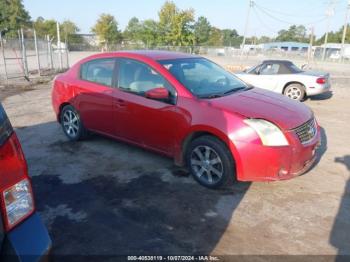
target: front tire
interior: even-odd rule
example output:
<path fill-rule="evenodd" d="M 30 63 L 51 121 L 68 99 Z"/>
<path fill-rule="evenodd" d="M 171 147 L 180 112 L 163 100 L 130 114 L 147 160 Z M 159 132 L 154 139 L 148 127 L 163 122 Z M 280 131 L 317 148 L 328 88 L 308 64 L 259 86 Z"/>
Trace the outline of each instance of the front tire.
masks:
<path fill-rule="evenodd" d="M 61 125 L 65 134 L 68 138 L 68 139 L 72 141 L 76 141 L 81 140 L 86 137 L 87 132 L 85 128 L 84 127 L 79 114 L 76 109 L 72 106 L 71 105 L 67 105 L 61 110 L 60 121 Z"/>
<path fill-rule="evenodd" d="M 293 100 L 299 101 L 303 101 L 303 100 L 305 96 L 305 90 L 303 86 L 301 84 L 293 83 L 294 84 L 290 84 L 285 88 L 284 93 L 284 95 L 292 99 Z"/>
<path fill-rule="evenodd" d="M 232 156 L 226 145 L 218 139 L 212 136 L 202 136 L 191 142 L 186 154 L 186 159 L 187 165 L 194 179 L 202 185 L 208 188 L 218 188 L 232 185 L 235 179 L 235 168 Z"/>

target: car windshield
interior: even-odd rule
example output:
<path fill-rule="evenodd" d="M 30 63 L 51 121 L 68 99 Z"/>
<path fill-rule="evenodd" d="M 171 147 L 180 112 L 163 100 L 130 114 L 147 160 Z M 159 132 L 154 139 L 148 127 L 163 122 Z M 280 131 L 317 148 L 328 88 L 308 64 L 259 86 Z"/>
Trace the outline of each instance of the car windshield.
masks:
<path fill-rule="evenodd" d="M 181 59 L 165 60 L 157 61 L 161 64 L 179 81 L 193 94 L 201 98 L 213 98 L 227 95 L 240 90 L 244 90 L 248 88 L 246 84 L 233 75 L 214 63 L 204 58 L 187 58 L 185 59 Z"/>

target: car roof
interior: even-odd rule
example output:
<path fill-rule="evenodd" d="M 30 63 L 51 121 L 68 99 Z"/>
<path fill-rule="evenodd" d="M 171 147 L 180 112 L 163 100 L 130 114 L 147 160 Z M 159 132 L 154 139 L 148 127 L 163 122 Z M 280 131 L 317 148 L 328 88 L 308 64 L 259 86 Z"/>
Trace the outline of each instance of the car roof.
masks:
<path fill-rule="evenodd" d="M 156 50 L 134 50 L 130 51 L 120 51 L 107 53 L 103 53 L 105 57 L 110 55 L 112 57 L 119 54 L 130 55 L 137 55 L 149 58 L 153 60 L 170 60 L 175 59 L 194 58 L 198 58 L 199 56 L 194 55 L 185 53 L 168 51 Z"/>
<path fill-rule="evenodd" d="M 292 64 L 292 62 L 288 60 L 265 60 L 261 63 L 272 63 L 283 64 L 287 65 L 288 63 L 288 65 Z"/>

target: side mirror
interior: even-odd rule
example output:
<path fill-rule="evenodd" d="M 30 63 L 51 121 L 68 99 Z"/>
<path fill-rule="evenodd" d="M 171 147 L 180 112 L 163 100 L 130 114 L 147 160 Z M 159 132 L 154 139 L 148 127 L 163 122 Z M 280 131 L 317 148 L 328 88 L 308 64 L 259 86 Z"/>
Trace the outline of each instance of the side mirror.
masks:
<path fill-rule="evenodd" d="M 158 87 L 147 91 L 145 94 L 146 98 L 154 99 L 159 100 L 164 100 L 169 98 L 169 92 L 166 88 L 162 87 Z"/>

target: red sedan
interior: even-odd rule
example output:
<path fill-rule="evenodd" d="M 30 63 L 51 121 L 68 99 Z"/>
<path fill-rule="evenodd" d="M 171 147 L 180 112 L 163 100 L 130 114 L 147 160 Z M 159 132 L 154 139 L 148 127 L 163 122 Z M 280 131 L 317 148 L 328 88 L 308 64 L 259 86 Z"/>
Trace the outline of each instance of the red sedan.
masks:
<path fill-rule="evenodd" d="M 315 159 L 315 150 L 320 141 L 319 127 L 310 109 L 303 104 L 274 93 L 249 86 L 216 64 L 202 57 L 179 53 L 159 51 L 132 51 L 130 52 L 102 53 L 83 59 L 66 72 L 55 79 L 52 94 L 53 107 L 64 132 L 70 140 L 75 141 L 86 137 L 89 131 L 95 132 L 149 149 L 174 158 L 177 165 L 187 166 L 195 179 L 204 186 L 214 188 L 232 183 L 236 179 L 242 181 L 266 181 L 288 179 L 305 172 L 312 164 Z"/>

